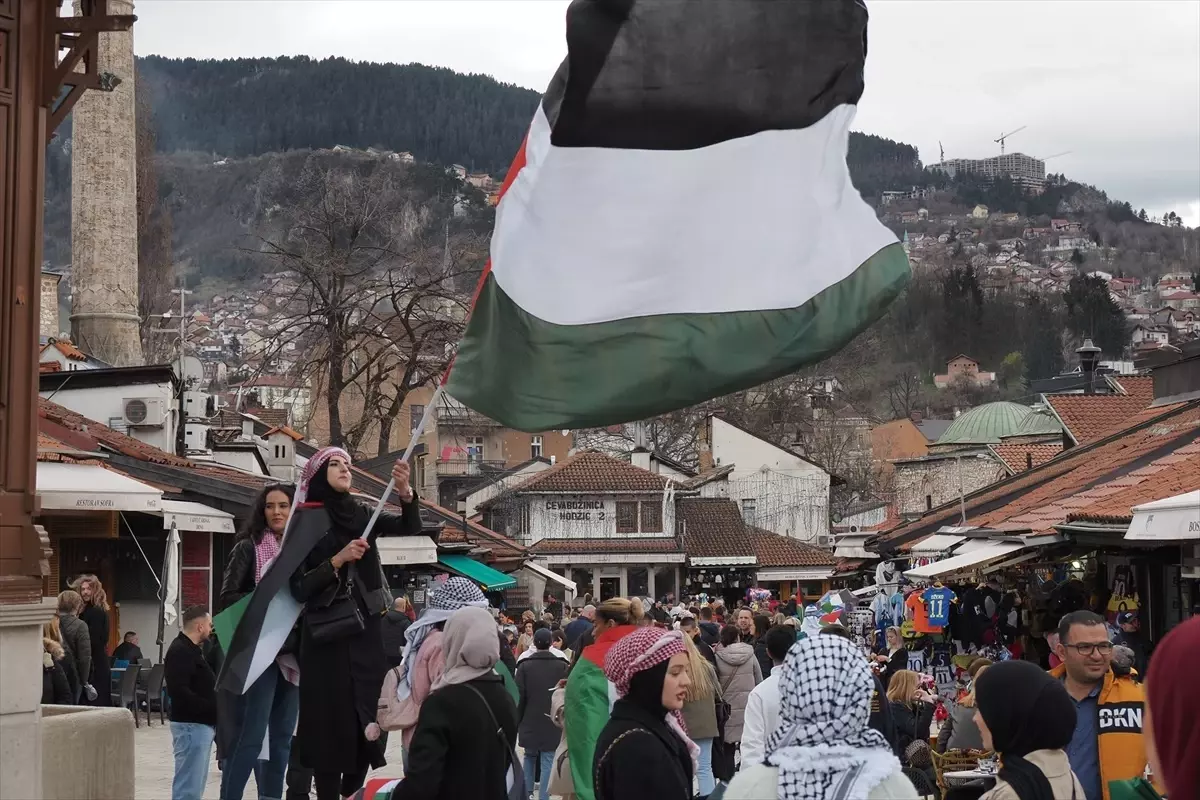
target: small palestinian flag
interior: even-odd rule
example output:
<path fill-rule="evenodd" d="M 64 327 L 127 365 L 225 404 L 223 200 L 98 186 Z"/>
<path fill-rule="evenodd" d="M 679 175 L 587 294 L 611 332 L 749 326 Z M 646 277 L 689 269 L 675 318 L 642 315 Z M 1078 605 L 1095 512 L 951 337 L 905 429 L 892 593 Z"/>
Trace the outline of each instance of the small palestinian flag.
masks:
<path fill-rule="evenodd" d="M 568 54 L 545 94 L 501 190 L 490 256 L 447 390 L 466 405 L 513 428 L 533 430 L 598 426 L 645 418 L 764 382 L 826 357 L 880 316 L 911 276 L 903 248 L 853 187 L 846 162 L 849 130 L 863 86 L 868 14 L 857 0 L 705 0 L 703 4 L 654 0 L 574 0 L 567 11 Z"/>
<path fill-rule="evenodd" d="M 389 800 L 395 788 L 399 786 L 401 780 L 393 778 L 372 778 L 367 780 L 362 788 L 350 796 L 350 800 Z"/>

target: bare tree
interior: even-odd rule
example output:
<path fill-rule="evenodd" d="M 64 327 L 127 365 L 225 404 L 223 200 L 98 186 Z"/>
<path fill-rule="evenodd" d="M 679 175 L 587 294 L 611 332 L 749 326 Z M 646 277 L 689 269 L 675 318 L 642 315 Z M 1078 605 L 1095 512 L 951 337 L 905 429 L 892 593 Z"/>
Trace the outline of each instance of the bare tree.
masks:
<path fill-rule="evenodd" d="M 288 360 L 293 377 L 310 382 L 314 397 L 321 398 L 328 417 L 330 442 L 358 453 L 374 431 L 381 451 L 387 450 L 395 419 L 409 391 L 435 379 L 447 366 L 466 317 L 466 300 L 460 289 L 486 252 L 486 245 L 471 231 L 452 233 L 449 221 L 439 227 L 440 236 L 429 237 L 428 228 L 439 210 L 448 216 L 453 197 L 440 210 L 421 203 L 418 191 L 406 182 L 403 166 L 367 161 L 348 168 L 331 166 L 314 158 L 305 166 L 295 191 L 297 202 L 282 213 L 287 217 L 278 234 L 260 236 L 260 250 L 286 278 L 287 294 L 270 289 L 263 301 L 273 308 L 271 335 L 256 352 L 263 370 L 274 361 Z"/>
<path fill-rule="evenodd" d="M 162 313 L 170 307 L 170 290 L 174 281 L 174 269 L 172 243 L 172 221 L 169 207 L 159 197 L 158 174 L 156 162 L 156 130 L 153 109 L 140 77 L 136 81 L 136 129 L 135 136 L 138 267 L 138 305 L 141 327 L 142 350 L 147 363 L 161 363 L 169 358 L 169 337 L 153 334 L 152 330 L 161 326 L 161 321 L 149 315 Z"/>
<path fill-rule="evenodd" d="M 893 375 L 886 385 L 886 391 L 887 399 L 893 419 L 902 419 L 908 417 L 923 405 L 923 390 L 917 365 L 909 363 L 896 365 Z"/>

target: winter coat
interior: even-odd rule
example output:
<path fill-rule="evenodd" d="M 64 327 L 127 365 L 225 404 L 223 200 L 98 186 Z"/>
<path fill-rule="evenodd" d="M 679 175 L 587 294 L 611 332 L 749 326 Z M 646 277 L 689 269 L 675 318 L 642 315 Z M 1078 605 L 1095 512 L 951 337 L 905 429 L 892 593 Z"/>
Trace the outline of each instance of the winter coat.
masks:
<path fill-rule="evenodd" d="M 723 648 L 716 653 L 717 671 L 723 698 L 730 704 L 731 710 L 729 719 L 726 723 L 724 741 L 728 743 L 738 743 L 741 739 L 744 721 L 744 714 L 750 692 L 762 681 L 763 677 L 752 645 L 738 642 Z"/>
<path fill-rule="evenodd" d="M 92 663 L 92 651 L 90 634 L 87 624 L 82 621 L 74 614 L 65 614 L 59 613 L 59 622 L 64 648 L 69 652 L 75 666 L 75 670 L 80 684 L 90 683 Z"/>
<path fill-rule="evenodd" d="M 610 718 L 598 737 L 594 754 L 593 773 L 596 800 L 692 800 L 693 768 L 691 757 L 685 744 L 667 724 L 664 716 L 655 716 L 624 698 L 614 704 Z"/>
<path fill-rule="evenodd" d="M 111 707 L 111 673 L 107 645 L 109 637 L 109 626 L 108 613 L 98 606 L 89 604 L 84 608 L 79 617 L 87 626 L 89 632 L 91 659 L 90 679 L 84 679 L 97 690 L 97 698 L 90 704 L 103 707 Z"/>
<path fill-rule="evenodd" d="M 374 576 L 383 579 L 377 547 L 370 547 L 356 564 L 354 581 L 349 596 L 357 605 L 365 623 L 362 632 L 324 644 L 313 641 L 303 619 L 298 657 L 300 675 L 299 714 L 295 745 L 300 762 L 318 772 L 356 773 L 368 765 L 376 769 L 385 765 L 384 740 L 366 741 L 364 730 L 375 719 L 383 678 L 389 667 L 382 646 L 381 613 L 386 606 L 381 588 L 372 588 Z M 314 546 L 290 580 L 293 598 L 310 608 L 326 606 L 346 596 L 349 564 L 336 571 L 330 561 L 358 532 L 332 530 L 324 507 L 301 505 L 293 516 L 315 515 L 315 520 L 294 519 L 293 525 L 320 524 L 328 531 Z M 420 534 L 422 527 L 416 495 L 401 506 L 402 514 L 381 513 L 375 529 L 380 536 Z"/>
<path fill-rule="evenodd" d="M 686 702 L 682 710 L 689 737 L 696 741 L 715 738 L 719 733 L 716 710 L 717 698 L 711 696 L 704 698 L 700 698 Z M 715 684 L 716 680 L 715 670 L 710 667 L 710 681 Z"/>
<path fill-rule="evenodd" d="M 893 675 L 902 670 L 908 670 L 908 652 L 905 648 L 900 648 L 893 653 L 889 654 L 888 661 L 883 664 L 879 674 L 880 679 L 885 689 L 887 688 Z"/>
<path fill-rule="evenodd" d="M 593 621 L 581 617 L 565 625 L 564 631 L 564 638 L 566 646 L 572 649 L 578 649 L 577 644 L 580 636 L 587 631 L 592 629 L 593 625 Z"/>
<path fill-rule="evenodd" d="M 518 706 L 519 734 L 519 744 L 525 751 L 552 752 L 558 747 L 562 733 L 550 718 L 551 693 L 560 680 L 566 679 L 569 663 L 546 650 L 538 650 L 520 661 L 514 678 L 521 696 Z"/>
<path fill-rule="evenodd" d="M 958 704 L 952 709 L 939 730 L 936 751 L 942 754 L 948 750 L 984 749 L 981 734 L 975 720 L 976 708 Z"/>
<path fill-rule="evenodd" d="M 753 643 L 755 656 L 759 664 L 761 674 L 764 679 L 771 674 L 773 663 L 766 648 L 765 639 L 761 637 Z"/>
<path fill-rule="evenodd" d="M 43 681 L 41 703 L 46 704 L 71 705 L 74 701 L 66 674 L 61 660 L 53 658 L 50 653 L 44 653 Z"/>
<path fill-rule="evenodd" d="M 701 621 L 698 623 L 700 630 L 700 638 L 711 647 L 717 645 L 720 641 L 720 626 L 714 622 L 710 621 Z"/>
<path fill-rule="evenodd" d="M 405 633 L 412 623 L 405 613 L 392 609 L 388 610 L 384 615 L 382 626 L 383 649 L 391 667 L 399 666 L 402 659 L 402 654 L 405 644 Z"/>
<path fill-rule="evenodd" d="M 499 675 L 487 675 L 464 684 L 447 685 L 430 694 L 421 707 L 419 718 L 409 750 L 409 765 L 403 780 L 390 796 L 394 800 L 504 800 L 507 796 L 505 779 L 509 756 L 492 721 L 493 714 L 511 744 L 517 736 L 516 709 Z M 486 698 L 491 714 L 477 695 L 470 687 L 477 689 Z"/>
<path fill-rule="evenodd" d="M 1036 750 L 1026 755 L 1025 759 L 1039 769 L 1047 777 L 1054 798 L 1085 800 L 1084 789 L 1072 771 L 1066 753 L 1061 750 Z M 1019 796 L 1012 786 L 1002 779 L 998 779 L 994 788 L 981 796 L 979 800 L 1020 800 Z"/>
<path fill-rule="evenodd" d="M 431 692 L 433 683 L 442 676 L 445 665 L 445 656 L 443 644 L 444 634 L 440 629 L 435 628 L 430 630 L 423 641 L 414 661 L 409 667 L 410 701 L 419 709 Z M 415 730 L 415 726 L 401 730 L 402 745 L 406 748 L 410 746 Z"/>
<path fill-rule="evenodd" d="M 69 648 L 63 643 L 64 657 L 58 662 L 62 667 L 68 682 L 70 693 L 71 703 L 76 704 L 81 696 L 82 685 L 79 678 L 78 673 L 73 654 Z"/>
<path fill-rule="evenodd" d="M 896 701 L 889 701 L 896 732 L 898 750 L 902 755 L 913 741 L 924 741 L 928 743 L 934 708 L 933 704 L 919 701 L 910 708 L 907 704 Z"/>

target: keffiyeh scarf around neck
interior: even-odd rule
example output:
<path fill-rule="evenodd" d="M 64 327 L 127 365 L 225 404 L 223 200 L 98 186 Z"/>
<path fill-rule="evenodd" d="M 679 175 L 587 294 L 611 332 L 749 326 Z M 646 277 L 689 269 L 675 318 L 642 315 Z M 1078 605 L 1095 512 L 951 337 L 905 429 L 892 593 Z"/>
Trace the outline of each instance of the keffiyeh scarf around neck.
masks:
<path fill-rule="evenodd" d="M 430 594 L 428 606 L 421 615 L 405 632 L 405 642 L 397 687 L 397 698 L 404 701 L 411 694 L 411 669 L 421 645 L 436 624 L 447 621 L 454 612 L 464 607 L 488 608 L 488 601 L 479 587 L 465 578 L 452 577 Z"/>
<path fill-rule="evenodd" d="M 766 763 L 779 768 L 778 789 L 779 800 L 843 800 L 866 797 L 873 788 L 902 768 L 883 735 L 869 727 L 870 703 L 875 688 L 871 673 L 861 654 L 851 642 L 835 635 L 817 635 L 793 644 L 780 671 L 779 685 L 780 705 L 778 727 L 766 741 Z"/>

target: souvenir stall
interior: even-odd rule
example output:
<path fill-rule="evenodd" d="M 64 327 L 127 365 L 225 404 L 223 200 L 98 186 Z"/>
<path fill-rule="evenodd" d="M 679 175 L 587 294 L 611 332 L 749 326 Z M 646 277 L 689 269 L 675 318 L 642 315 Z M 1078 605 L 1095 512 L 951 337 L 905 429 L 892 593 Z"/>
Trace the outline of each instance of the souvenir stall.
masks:
<path fill-rule="evenodd" d="M 747 589 L 754 587 L 756 567 L 752 563 L 744 566 L 720 566 L 696 564 L 705 559 L 692 559 L 686 578 L 686 593 L 690 598 L 703 593 L 711 598 L 721 597 L 727 608 L 735 608 L 738 601 L 745 599 Z"/>

